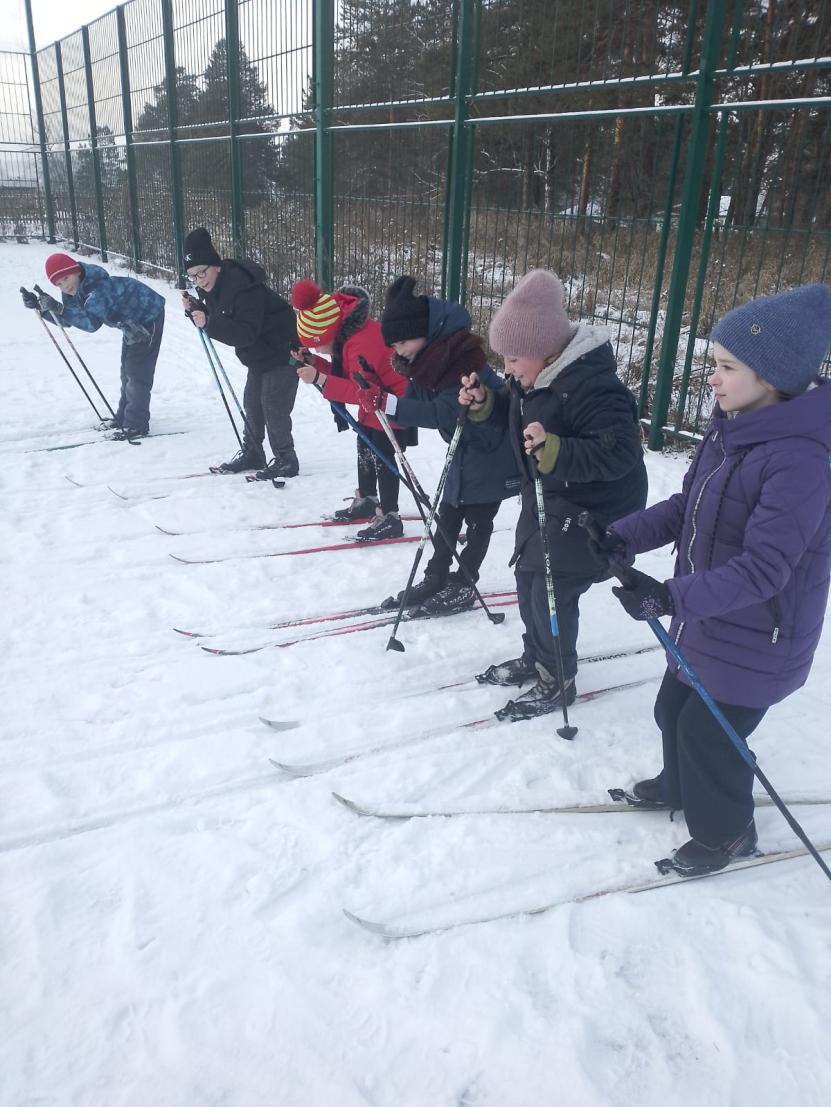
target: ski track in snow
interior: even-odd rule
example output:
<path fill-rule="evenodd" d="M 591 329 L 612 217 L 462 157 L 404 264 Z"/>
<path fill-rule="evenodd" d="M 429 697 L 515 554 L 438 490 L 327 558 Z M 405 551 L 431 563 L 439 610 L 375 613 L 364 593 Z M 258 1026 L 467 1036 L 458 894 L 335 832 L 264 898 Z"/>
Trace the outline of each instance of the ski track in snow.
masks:
<path fill-rule="evenodd" d="M 375 603 L 404 586 L 413 546 L 190 567 L 168 558 L 289 549 L 335 541 L 331 530 L 248 531 L 257 524 L 307 521 L 335 509 L 354 486 L 354 437 L 338 433 L 319 395 L 301 385 L 294 417 L 302 475 L 280 491 L 234 477 L 179 480 L 231 455 L 236 447 L 196 335 L 177 310 L 178 293 L 157 282 L 170 307 L 153 396 L 153 429 L 188 434 L 42 454 L 25 451 L 96 437 L 86 402 L 16 291 L 40 278 L 49 246 L 0 244 L 5 419 L 0 430 L 4 638 L 0 829 L 0 947 L 2 951 L 0 1105 L 18 1107 L 569 1107 L 823 1106 L 831 1101 L 829 935 L 831 890 L 811 860 L 801 860 L 637 897 L 615 897 L 390 945 L 352 926 L 340 909 L 388 920 L 458 899 L 498 907 L 556 899 L 655 874 L 651 862 L 686 840 L 685 825 L 658 817 L 487 815 L 385 822 L 359 818 L 334 803 L 332 789 L 373 801 L 496 805 L 594 801 L 658 768 L 659 739 L 651 715 L 662 655 L 650 654 L 585 667 L 579 690 L 655 675 L 650 684 L 574 708 L 575 742 L 559 740 L 554 717 L 464 734 L 452 726 L 500 707 L 511 691 L 469 687 L 407 698 L 399 692 L 447 682 L 517 653 L 521 623 L 514 607 L 500 628 L 476 616 L 401 625 L 406 654 L 385 652 L 390 627 L 239 657 L 212 658 L 171 627 L 208 628 L 230 641 L 247 626 L 253 643 L 269 623 Z M 769 714 L 752 741 L 761 764 L 780 792 L 831 794 L 827 738 L 831 696 L 831 647 L 827 633 L 807 687 Z M 604 584 L 582 601 L 582 653 L 643 642 L 649 631 L 627 619 Z M 445 727 L 448 733 L 388 750 L 307 779 L 289 779 L 270 767 L 267 759 L 307 762 Z M 112 404 L 117 399 L 119 334 L 72 335 Z M 489 591 L 514 587 L 508 563 L 516 502 L 503 506 L 481 584 Z M 437 435 L 424 432 L 410 458 L 425 488 L 435 485 L 445 451 Z M 684 458 L 648 456 L 652 500 L 679 487 Z M 775 809 L 757 814 L 764 847 L 791 847 L 796 841 Z M 818 839 L 831 832 L 827 808 L 798 808 L 798 819 Z M 644 570 L 669 576 L 672 558 L 664 549 L 641 559 Z M 297 730 L 276 734 L 257 720 L 259 716 L 302 721 Z M 245 374 L 226 347 L 220 353 L 240 393 Z M 155 525 L 192 533 L 167 537 Z"/>

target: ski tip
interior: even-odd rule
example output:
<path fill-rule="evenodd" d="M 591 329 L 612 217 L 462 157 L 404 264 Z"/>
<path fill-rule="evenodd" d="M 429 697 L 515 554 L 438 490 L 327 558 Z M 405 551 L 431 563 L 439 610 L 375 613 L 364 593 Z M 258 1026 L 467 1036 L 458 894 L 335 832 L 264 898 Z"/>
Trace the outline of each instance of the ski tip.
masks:
<path fill-rule="evenodd" d="M 358 814 L 364 814 L 363 810 L 356 804 L 352 801 L 336 792 L 333 791 L 331 794 L 335 801 L 351 812 Z"/>
<path fill-rule="evenodd" d="M 118 498 L 127 501 L 128 497 L 122 494 L 109 485 L 106 485 L 107 489 L 114 495 Z"/>
<path fill-rule="evenodd" d="M 281 732 L 296 729 L 301 725 L 299 721 L 293 720 L 274 720 L 260 716 L 258 720 L 274 731 Z"/>
<path fill-rule="evenodd" d="M 269 763 L 275 768 L 281 772 L 294 777 L 302 777 L 312 775 L 310 771 L 306 770 L 303 766 L 298 766 L 282 763 L 269 757 Z"/>
<path fill-rule="evenodd" d="M 194 638 L 203 637 L 204 635 L 199 632 L 195 632 L 179 628 L 173 627 L 172 630 L 176 633 L 183 636 L 190 638 Z"/>
<path fill-rule="evenodd" d="M 346 908 L 342 908 L 343 912 L 346 918 L 361 928 L 374 934 L 387 938 L 395 937 L 388 932 L 388 928 L 382 924 L 373 922 L 353 913 Z"/>

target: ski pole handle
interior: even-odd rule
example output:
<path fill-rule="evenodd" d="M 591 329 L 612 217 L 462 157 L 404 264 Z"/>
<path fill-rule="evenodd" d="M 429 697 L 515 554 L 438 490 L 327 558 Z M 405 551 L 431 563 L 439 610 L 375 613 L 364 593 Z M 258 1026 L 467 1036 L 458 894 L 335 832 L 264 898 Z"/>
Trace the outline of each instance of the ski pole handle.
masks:
<path fill-rule="evenodd" d="M 586 530 L 590 537 L 596 542 L 601 543 L 606 532 L 588 512 L 582 512 L 578 517 L 578 525 Z M 629 568 L 617 560 L 609 558 L 609 568 L 612 574 L 626 590 L 634 587 L 634 578 Z"/>

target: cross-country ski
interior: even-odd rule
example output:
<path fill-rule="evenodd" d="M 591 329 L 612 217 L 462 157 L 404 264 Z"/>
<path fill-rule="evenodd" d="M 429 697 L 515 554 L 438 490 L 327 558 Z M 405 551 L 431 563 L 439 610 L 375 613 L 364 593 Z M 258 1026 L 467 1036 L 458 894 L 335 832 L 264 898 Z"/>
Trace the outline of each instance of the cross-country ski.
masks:
<path fill-rule="evenodd" d="M 514 907 L 478 912 L 474 904 L 468 911 L 460 898 L 443 905 L 386 921 L 370 920 L 344 908 L 344 915 L 361 928 L 388 940 L 415 938 L 461 927 L 478 925 L 541 915 L 561 907 L 585 903 L 609 896 L 625 894 L 639 894 L 719 876 L 726 876 L 757 867 L 806 857 L 808 849 L 802 847 L 757 853 L 753 856 L 733 861 L 729 866 L 710 873 L 686 878 L 679 875 L 660 876 L 652 879 L 644 878 L 632 882 L 596 889 L 573 896 L 544 903 L 524 902 Z M 831 842 L 816 846 L 820 853 L 831 851 Z M 481 899 L 498 898 L 487 893 L 480 893 Z"/>
<path fill-rule="evenodd" d="M 445 736 L 453 732 L 463 733 L 488 729 L 500 725 L 504 721 L 493 714 L 470 720 L 429 729 L 413 734 L 401 740 L 350 751 L 330 758 L 304 764 L 288 763 L 272 758 L 268 758 L 274 767 L 293 776 L 302 777 L 317 775 L 364 758 L 397 750 Z M 636 688 L 653 681 L 652 676 L 580 693 L 575 700 L 575 704 L 583 704 L 616 693 Z M 279 730 L 285 729 L 285 724 L 269 720 L 266 725 Z"/>
<path fill-rule="evenodd" d="M 517 806 L 508 805 L 466 804 L 453 805 L 410 803 L 374 803 L 357 800 L 332 792 L 334 800 L 355 815 L 392 820 L 419 818 L 450 818 L 468 816 L 511 815 L 544 815 L 605 814 L 644 813 L 642 809 L 619 802 L 577 803 L 549 806 L 541 805 Z M 790 806 L 822 806 L 831 804 L 831 798 L 789 797 L 785 801 Z M 758 795 L 754 797 L 755 808 L 772 806 L 772 800 L 767 795 Z M 285 729 L 288 724 L 278 724 L 277 729 Z"/>

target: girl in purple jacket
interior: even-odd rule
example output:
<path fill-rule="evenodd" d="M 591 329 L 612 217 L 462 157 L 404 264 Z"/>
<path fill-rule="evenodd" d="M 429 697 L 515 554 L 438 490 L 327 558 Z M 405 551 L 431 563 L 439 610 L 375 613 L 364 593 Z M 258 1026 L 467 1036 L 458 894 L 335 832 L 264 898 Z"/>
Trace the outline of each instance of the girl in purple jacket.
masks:
<path fill-rule="evenodd" d="M 739 735 L 746 740 L 771 707 L 805 683 L 820 636 L 828 596 L 831 567 L 831 382 L 817 378 L 831 341 L 831 288 L 817 284 L 754 300 L 729 312 L 712 330 L 714 366 L 708 380 L 716 402 L 711 423 L 683 481 L 682 490 L 666 500 L 615 522 L 593 549 L 597 556 L 631 563 L 635 555 L 673 542 L 677 549 L 674 577 L 663 583 L 635 570 L 633 587 L 613 589 L 629 615 L 639 620 L 670 615 L 671 635 Z M 634 784 L 631 799 L 642 806 L 684 811 L 691 838 L 671 858 L 671 867 L 686 877 L 716 871 L 756 850 L 752 772 L 668 654 L 668 666 L 653 711 L 663 739 L 663 769 L 657 777 Z"/>

